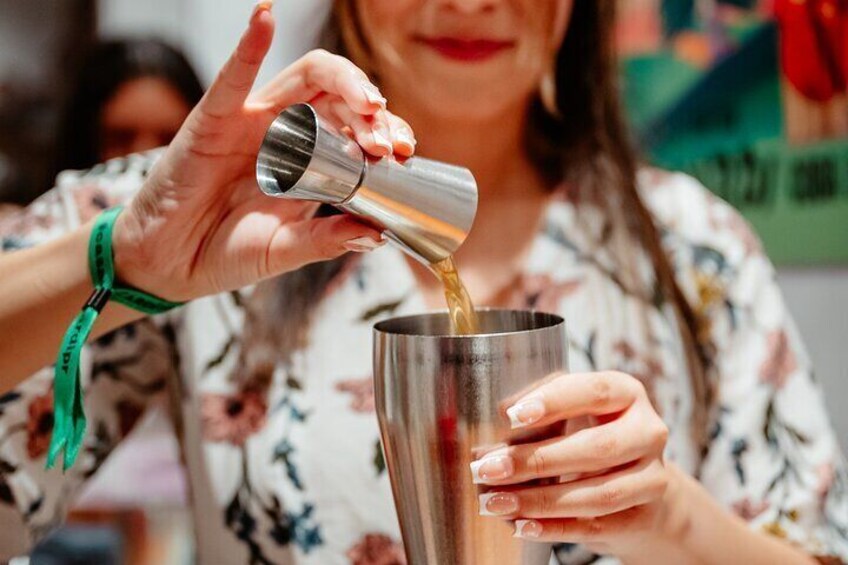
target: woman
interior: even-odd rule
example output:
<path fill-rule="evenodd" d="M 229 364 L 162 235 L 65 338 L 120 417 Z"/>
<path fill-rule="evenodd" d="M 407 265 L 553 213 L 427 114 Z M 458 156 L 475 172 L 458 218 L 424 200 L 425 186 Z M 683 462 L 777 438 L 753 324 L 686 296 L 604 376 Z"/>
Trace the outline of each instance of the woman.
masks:
<path fill-rule="evenodd" d="M 73 88 L 60 115 L 53 176 L 66 170 L 86 169 L 110 159 L 167 145 L 203 94 L 203 89 L 191 65 L 179 51 L 160 41 L 137 39 L 101 42 L 92 47 L 72 82 Z M 0 218 L 20 209 L 18 205 L 0 203 Z"/>
<path fill-rule="evenodd" d="M 618 110 L 612 37 L 614 1 L 453 1 L 338 1 L 332 13 L 327 42 L 377 79 L 396 111 L 415 127 L 416 137 L 390 114 L 357 112 L 310 89 L 300 94 L 332 111 L 376 154 L 416 152 L 471 167 L 482 191 L 477 224 L 456 259 L 478 304 L 530 307 L 562 313 L 569 321 L 572 374 L 556 376 L 509 410 L 514 426 L 536 426 L 560 420 L 584 421 L 561 438 L 492 454 L 472 466 L 473 480 L 491 485 L 480 512 L 513 522 L 518 536 L 557 542 L 560 563 L 590 562 L 593 552 L 628 562 L 813 562 L 812 556 L 847 558 L 845 471 L 805 355 L 774 283 L 772 268 L 741 218 L 689 178 L 636 168 Z M 25 444 L 38 433 L 11 435 L 3 448 L 9 497 L 32 533 L 38 534 L 61 517 L 63 498 L 101 463 L 155 388 L 169 386 L 191 481 L 200 563 L 401 563 L 399 532 L 379 446 L 370 377 L 370 326 L 377 319 L 443 305 L 433 276 L 389 246 L 373 253 L 308 267 L 241 291 L 196 300 L 174 314 L 131 325 L 93 345 L 86 397 L 93 434 L 78 466 L 62 478 L 43 473 L 40 454 L 27 455 Z M 118 240 L 118 262 L 128 283 L 176 301 L 231 288 L 260 277 L 229 256 L 222 280 L 190 277 L 185 269 L 141 267 L 138 257 L 163 260 L 144 232 L 127 231 L 128 241 Z M 49 393 L 49 369 L 29 379 L 7 403 L 3 420 L 8 434 L 34 420 L 26 412 Z M 62 195 L 93 181 L 108 191 L 134 174 L 105 180 L 86 173 L 56 189 Z M 570 475 L 570 482 L 542 488 L 500 489 L 529 478 Z M 150 222 L 177 235 L 185 228 L 176 223 Z M 265 95 L 301 81 L 291 80 L 262 91 Z M 313 67 L 328 56 L 319 52 L 306 57 Z M 255 157 L 253 137 L 245 148 L 245 161 Z M 52 217 L 33 209 L 30 222 Z M 153 176 L 176 169 L 158 164 Z"/>

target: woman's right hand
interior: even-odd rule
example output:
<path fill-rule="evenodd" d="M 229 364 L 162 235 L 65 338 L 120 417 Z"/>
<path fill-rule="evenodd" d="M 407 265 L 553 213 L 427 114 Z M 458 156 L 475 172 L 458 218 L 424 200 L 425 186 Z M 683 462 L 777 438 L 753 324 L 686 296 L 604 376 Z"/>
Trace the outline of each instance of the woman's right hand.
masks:
<path fill-rule="evenodd" d="M 275 26 L 267 2 L 256 7 L 239 45 L 199 104 L 195 107 L 137 195 L 120 216 L 113 234 L 117 275 L 121 282 L 170 300 L 182 301 L 246 286 L 312 262 L 334 258 L 350 251 L 366 251 L 382 244 L 380 232 L 347 216 L 313 218 L 317 203 L 272 199 L 259 192 L 255 177 L 255 160 L 267 127 L 285 106 L 307 101 L 332 122 L 348 131 L 368 153 L 380 157 L 393 153 L 407 157 L 414 151 L 415 141 L 410 126 L 386 110 L 385 100 L 361 70 L 344 58 L 321 51 L 312 51 L 277 75 L 269 85 L 248 97 L 261 63 L 270 46 Z"/>

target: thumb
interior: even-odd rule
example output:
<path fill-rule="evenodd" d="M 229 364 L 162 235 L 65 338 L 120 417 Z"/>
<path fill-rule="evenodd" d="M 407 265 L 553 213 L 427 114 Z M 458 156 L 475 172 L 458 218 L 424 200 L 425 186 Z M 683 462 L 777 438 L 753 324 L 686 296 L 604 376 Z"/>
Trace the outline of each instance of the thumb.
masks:
<path fill-rule="evenodd" d="M 272 239 L 268 249 L 268 276 L 273 276 L 296 269 L 308 264 L 336 258 L 348 252 L 366 252 L 380 247 L 385 243 L 380 230 L 362 223 L 348 216 L 338 215 L 329 217 L 315 218 L 281 226 Z"/>

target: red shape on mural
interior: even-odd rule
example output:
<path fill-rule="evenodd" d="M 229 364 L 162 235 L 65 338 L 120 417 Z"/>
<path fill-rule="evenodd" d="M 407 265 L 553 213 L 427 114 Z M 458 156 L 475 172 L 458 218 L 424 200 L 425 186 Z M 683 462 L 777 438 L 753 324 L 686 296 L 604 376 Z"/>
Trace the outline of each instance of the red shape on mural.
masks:
<path fill-rule="evenodd" d="M 848 73 L 848 0 L 776 0 L 775 11 L 781 34 L 781 44 L 780 48 L 782 69 L 789 82 L 806 98 L 820 102 L 827 102 L 840 93 L 845 92 Z"/>

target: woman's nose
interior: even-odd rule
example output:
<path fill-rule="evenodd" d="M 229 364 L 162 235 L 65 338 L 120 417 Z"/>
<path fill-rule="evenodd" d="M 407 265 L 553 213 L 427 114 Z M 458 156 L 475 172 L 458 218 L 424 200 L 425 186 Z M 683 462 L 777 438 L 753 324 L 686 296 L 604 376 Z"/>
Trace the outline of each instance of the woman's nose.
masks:
<path fill-rule="evenodd" d="M 502 2 L 502 0 L 440 0 L 440 3 L 446 7 L 465 13 L 474 13 L 491 10 L 493 8 L 498 4 Z"/>

